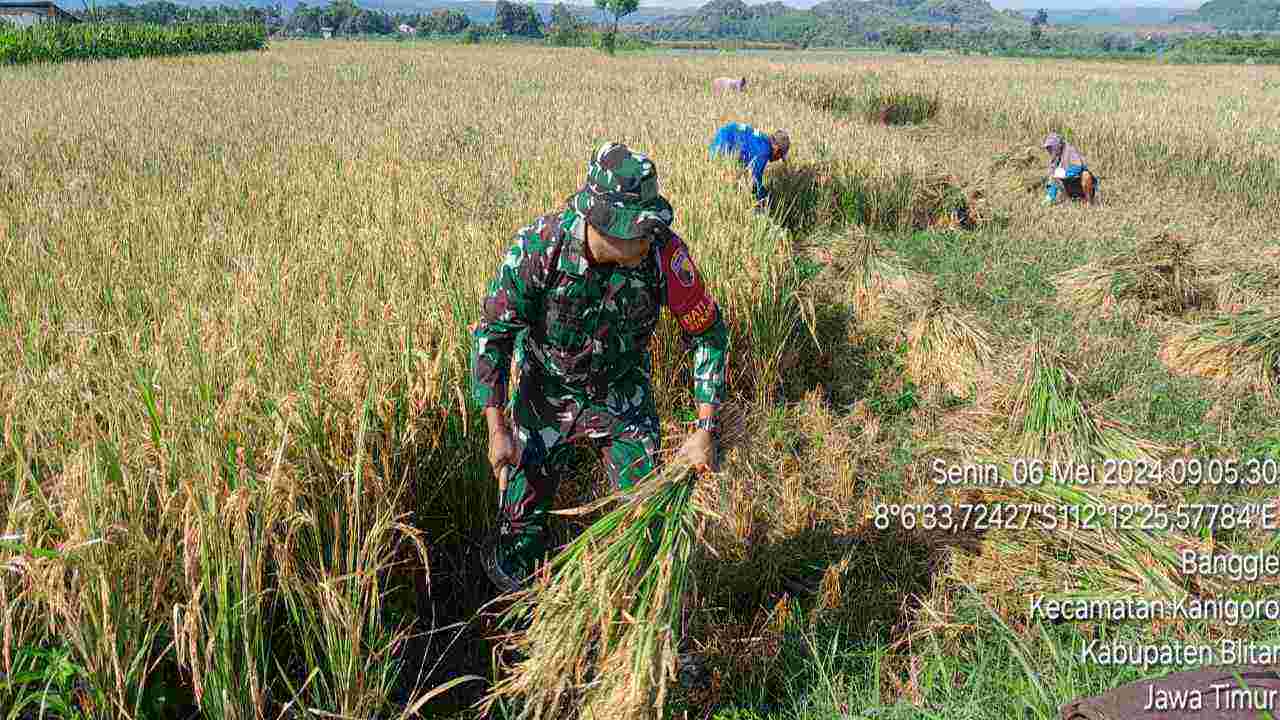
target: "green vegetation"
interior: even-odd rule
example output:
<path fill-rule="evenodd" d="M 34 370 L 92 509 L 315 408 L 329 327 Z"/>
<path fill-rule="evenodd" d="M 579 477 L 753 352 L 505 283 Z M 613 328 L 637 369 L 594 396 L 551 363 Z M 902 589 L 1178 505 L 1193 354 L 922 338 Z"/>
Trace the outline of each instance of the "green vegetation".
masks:
<path fill-rule="evenodd" d="M 263 49 L 266 45 L 266 31 L 262 25 L 244 23 L 224 24 L 187 24 L 168 26 L 117 24 L 59 24 L 38 25 L 22 29 L 0 30 L 0 64 L 22 64 L 38 62 L 51 62 L 226 52 Z"/>
<path fill-rule="evenodd" d="M 1169 25 L 1166 32 L 1142 33 L 1104 28 L 1098 24 L 1066 25 L 1052 21 L 1053 15 L 996 11 L 984 0 L 828 0 L 804 11 L 775 2 L 749 6 L 740 0 L 713 0 L 690 13 L 661 17 L 641 11 L 632 0 L 600 0 L 596 7 L 611 19 L 603 24 L 592 23 L 561 2 L 553 6 L 497 0 L 490 15 L 477 9 L 439 8 L 423 14 L 361 7 L 353 0 L 333 0 L 315 5 L 300 3 L 289 12 L 282 5 L 189 7 L 164 0 L 153 0 L 139 5 L 119 4 L 95 8 L 85 16 L 100 22 L 153 24 L 239 22 L 264 24 L 268 35 L 317 36 L 326 31 L 337 37 L 397 36 L 406 25 L 419 37 L 453 37 L 468 43 L 498 40 L 543 39 L 556 46 L 596 47 L 606 51 L 639 48 L 651 43 L 687 48 L 726 47 L 793 48 L 823 47 L 876 48 L 910 53 L 934 50 L 998 56 L 1064 58 L 1136 58 L 1158 55 L 1169 62 L 1275 61 L 1279 52 L 1275 41 L 1264 37 L 1206 36 Z M 1248 21 L 1205 16 L 1199 20 L 1228 29 L 1267 28 L 1280 5 L 1261 5 Z M 620 27 L 621 20 L 637 14 L 645 24 Z M 1212 15 L 1214 2 L 1200 11 Z M 1195 21 L 1197 16 L 1184 16 L 1180 20 Z"/>
<path fill-rule="evenodd" d="M 1226 56 L 1235 58 L 1246 57 L 1275 60 L 1280 60 L 1280 40 L 1273 39 L 1229 37 L 1227 38 L 1209 38 L 1190 40 L 1177 47 L 1179 52 L 1192 54 Z"/>
<path fill-rule="evenodd" d="M 1276 0 L 1210 0 L 1198 8 L 1197 12 L 1188 19 L 1209 23 L 1220 29 L 1249 31 L 1256 30 L 1280 30 L 1280 3 Z"/>

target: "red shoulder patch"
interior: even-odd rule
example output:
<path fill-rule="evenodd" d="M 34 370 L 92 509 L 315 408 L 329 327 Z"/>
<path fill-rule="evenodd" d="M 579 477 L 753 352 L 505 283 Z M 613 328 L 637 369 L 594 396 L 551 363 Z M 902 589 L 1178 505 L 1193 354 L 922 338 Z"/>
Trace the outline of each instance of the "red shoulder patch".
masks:
<path fill-rule="evenodd" d="M 703 281 L 682 240 L 672 232 L 660 251 L 662 270 L 666 278 L 666 298 L 668 306 L 685 332 L 696 335 L 706 331 L 716 319 L 718 307 L 706 291 Z"/>

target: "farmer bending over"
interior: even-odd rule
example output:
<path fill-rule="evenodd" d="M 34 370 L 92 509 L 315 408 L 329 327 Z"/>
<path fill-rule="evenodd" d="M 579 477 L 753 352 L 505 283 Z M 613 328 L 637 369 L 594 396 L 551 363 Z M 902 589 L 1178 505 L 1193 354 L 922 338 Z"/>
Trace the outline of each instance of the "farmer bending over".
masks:
<path fill-rule="evenodd" d="M 741 164 L 749 168 L 752 175 L 758 210 L 767 207 L 768 195 L 763 182 L 763 174 L 766 166 L 770 161 L 785 160 L 789 152 L 789 135 L 784 130 L 777 130 L 769 136 L 751 126 L 735 122 L 731 122 L 720 127 L 709 147 L 712 156 L 734 153 Z"/>
<path fill-rule="evenodd" d="M 605 143 L 588 162 L 585 184 L 560 211 L 546 214 L 519 231 L 482 303 L 482 317 L 475 331 L 473 394 L 483 407 L 489 434 L 488 458 L 501 485 L 504 469 L 511 468 L 503 495 L 497 546 L 485 557 L 486 572 L 500 590 L 508 593 L 523 586 L 544 554 L 548 511 L 561 477 L 569 468 L 575 443 L 588 443 L 602 455 L 612 485 L 624 491 L 653 470 L 660 443 L 660 428 L 652 393 L 650 344 L 663 304 L 671 309 L 693 354 L 693 383 L 698 412 L 697 429 L 678 451 L 697 468 L 715 469 L 715 414 L 724 389 L 727 332 L 716 303 L 708 294 L 682 240 L 671 231 L 673 208 L 659 193 L 655 164 L 646 156 L 617 143 Z M 502 410 L 508 396 L 508 374 L 516 338 L 524 334 L 520 376 L 508 422 Z"/>
<path fill-rule="evenodd" d="M 1091 204 L 1095 203 L 1096 191 L 1096 179 L 1088 169 L 1085 158 L 1074 146 L 1067 143 L 1056 133 L 1049 133 L 1042 146 L 1049 154 L 1048 172 L 1050 177 L 1046 185 L 1046 193 L 1041 205 L 1050 205 L 1058 200 L 1059 193 L 1063 192 L 1073 200 L 1085 199 Z"/>

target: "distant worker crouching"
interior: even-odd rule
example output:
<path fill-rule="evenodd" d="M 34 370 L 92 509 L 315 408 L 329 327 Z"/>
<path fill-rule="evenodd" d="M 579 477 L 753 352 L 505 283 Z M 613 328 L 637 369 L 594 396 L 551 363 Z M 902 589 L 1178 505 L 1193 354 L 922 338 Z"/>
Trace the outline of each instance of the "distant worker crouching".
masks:
<path fill-rule="evenodd" d="M 1097 179 L 1088 168 L 1085 158 L 1073 145 L 1066 143 L 1058 133 L 1049 133 L 1042 146 L 1049 154 L 1048 172 L 1049 178 L 1046 184 L 1046 194 L 1041 203 L 1046 206 L 1057 202 L 1063 193 L 1072 200 L 1085 200 L 1091 205 L 1096 204 Z"/>
<path fill-rule="evenodd" d="M 745 92 L 747 81 L 745 77 L 738 78 L 720 77 L 712 80 L 712 89 L 716 92 L 734 91 L 739 92 Z"/>
<path fill-rule="evenodd" d="M 789 152 L 790 143 L 788 134 L 782 130 L 776 130 L 769 136 L 751 126 L 735 122 L 731 122 L 720 127 L 710 145 L 711 156 L 734 154 L 742 165 L 751 170 L 758 211 L 768 207 L 769 194 L 764 185 L 763 175 L 766 166 L 770 161 L 785 160 Z"/>

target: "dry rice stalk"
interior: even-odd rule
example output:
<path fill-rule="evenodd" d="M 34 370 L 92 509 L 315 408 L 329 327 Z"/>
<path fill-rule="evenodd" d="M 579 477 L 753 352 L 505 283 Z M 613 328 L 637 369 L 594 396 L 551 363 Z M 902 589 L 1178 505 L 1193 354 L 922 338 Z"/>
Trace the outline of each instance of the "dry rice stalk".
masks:
<path fill-rule="evenodd" d="M 1039 165 L 1043 156 L 1043 151 L 1038 151 L 1036 147 L 1028 146 L 1021 149 L 1012 149 L 995 155 L 990 166 L 992 170 L 1004 168 L 1029 168 Z"/>
<path fill-rule="evenodd" d="M 1219 310 L 1226 313 L 1235 313 L 1252 306 L 1275 305 L 1280 302 L 1277 291 L 1280 286 L 1280 247 L 1271 247 L 1242 253 L 1226 253 L 1225 262 L 1218 262 L 1225 270 L 1212 280 L 1217 287 L 1216 304 Z"/>
<path fill-rule="evenodd" d="M 1022 193 L 1041 192 L 1045 189 L 1046 177 L 1042 163 L 1043 153 L 1032 146 L 1021 149 L 1014 149 L 995 155 L 987 170 L 987 175 L 994 180 L 1000 178 L 993 187 L 1001 187 L 1013 193 Z"/>
<path fill-rule="evenodd" d="M 993 355 L 991 338 L 987 332 L 959 310 L 933 302 L 908 328 L 909 349 L 906 361 L 906 371 L 918 386 L 941 386 L 954 396 L 965 397 L 976 389 L 978 368 L 989 363 Z"/>
<path fill-rule="evenodd" d="M 1115 304 L 1146 312 L 1150 311 L 1178 314 L 1200 307 L 1209 299 L 1206 269 L 1190 259 L 1194 247 L 1184 239 L 1169 233 L 1162 233 L 1138 246 L 1133 252 L 1122 254 L 1100 262 L 1092 263 L 1060 273 L 1054 281 L 1063 305 L 1087 311 Z"/>
<path fill-rule="evenodd" d="M 899 326 L 909 318 L 916 317 L 931 301 L 934 291 L 933 283 L 927 275 L 908 269 L 891 253 L 878 249 L 871 236 L 863 234 L 854 249 L 850 270 L 850 292 L 858 321 L 869 328 L 885 321 Z"/>
<path fill-rule="evenodd" d="M 921 182 L 917 191 L 918 207 L 927 217 L 925 221 L 916 225 L 944 229 L 972 229 L 988 221 L 990 217 L 981 182 L 962 183 L 955 175 L 942 174 L 929 177 Z"/>
<path fill-rule="evenodd" d="M 1269 399 L 1274 399 L 1280 391 L 1280 312 L 1259 310 L 1255 308 L 1234 316 L 1219 316 L 1178 333 L 1166 342 L 1160 353 L 1161 361 L 1173 371 L 1185 375 L 1196 375 L 1233 384 L 1247 385 L 1259 390 Z"/>
<path fill-rule="evenodd" d="M 709 489 L 690 473 L 689 464 L 675 456 L 631 490 L 608 499 L 625 503 L 595 522 L 544 566 L 531 588 L 511 596 L 512 606 L 503 613 L 502 624 L 509 627 L 529 618 L 527 628 L 505 636 L 504 645 L 524 656 L 479 704 L 486 715 L 500 697 L 522 697 L 521 720 L 572 716 L 573 708 L 580 708 L 581 717 L 605 717 L 632 720 L 659 717 L 675 675 L 686 591 L 694 547 L 700 543 L 707 521 L 717 518 L 703 494 Z M 723 445 L 732 445 L 743 438 L 726 436 L 739 426 L 726 424 Z"/>
<path fill-rule="evenodd" d="M 974 489 L 967 501 L 993 507 L 1078 508 L 1076 515 L 1055 513 L 1056 527 L 1043 517 L 1018 525 L 1022 520 L 1005 517 L 1012 525 L 992 527 L 981 539 L 981 551 L 975 554 L 957 552 L 950 573 L 974 583 L 988 595 L 1011 601 L 1011 589 L 1022 599 L 1029 592 L 1060 596 L 1070 588 L 1088 587 L 1099 596 L 1136 596 L 1181 598 L 1186 592 L 1179 582 L 1178 548 L 1187 540 L 1174 533 L 1113 524 L 1090 508 L 1144 506 L 1153 502 L 1143 486 L 1102 485 L 1104 459 L 1152 459 L 1171 450 L 1138 438 L 1124 426 L 1100 417 L 1080 397 L 1067 364 L 1035 336 L 1020 364 L 1004 368 L 1017 382 L 980 381 L 979 405 L 957 413 L 947 424 L 960 432 L 951 439 L 950 452 L 965 444 L 965 462 L 995 464 L 1008 484 Z M 1081 483 L 1080 469 L 1092 469 Z"/>

